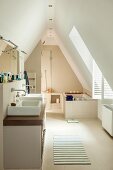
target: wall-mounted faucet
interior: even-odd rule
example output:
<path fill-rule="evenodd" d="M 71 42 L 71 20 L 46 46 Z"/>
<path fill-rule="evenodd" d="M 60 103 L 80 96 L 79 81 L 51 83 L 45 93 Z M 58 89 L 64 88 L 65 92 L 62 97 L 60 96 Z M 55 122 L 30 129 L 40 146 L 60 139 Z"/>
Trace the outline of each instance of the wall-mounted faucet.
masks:
<path fill-rule="evenodd" d="M 25 90 L 21 89 L 19 89 L 11 88 L 11 92 L 16 91 L 23 91 L 25 93 L 24 96 L 26 96 L 26 92 Z"/>

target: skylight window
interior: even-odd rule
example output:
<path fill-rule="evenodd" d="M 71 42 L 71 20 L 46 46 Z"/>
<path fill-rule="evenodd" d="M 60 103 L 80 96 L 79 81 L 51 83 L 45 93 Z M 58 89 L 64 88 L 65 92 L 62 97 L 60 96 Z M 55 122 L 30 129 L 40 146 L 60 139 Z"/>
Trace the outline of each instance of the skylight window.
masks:
<path fill-rule="evenodd" d="M 104 99 L 113 99 L 113 91 L 109 85 L 105 78 L 104 79 L 104 83 L 103 81 L 104 85 Z"/>
<path fill-rule="evenodd" d="M 70 38 L 73 43 L 79 54 L 82 58 L 87 67 L 91 74 L 92 72 L 93 58 L 90 53 L 82 38 L 76 28 L 75 29 L 74 25 L 69 35 Z"/>
<path fill-rule="evenodd" d="M 102 74 L 99 68 L 93 58 L 84 42 L 81 36 L 75 27 L 73 25 L 73 27 L 69 35 L 70 38 L 72 42 L 82 59 L 87 67 L 89 71 L 92 75 L 93 83 L 92 82 L 93 89 L 92 87 L 93 91 L 93 98 L 98 99 L 113 99 L 113 92 L 111 88 L 106 80 Z"/>
<path fill-rule="evenodd" d="M 93 61 L 93 98 L 96 99 L 101 99 L 102 97 L 102 74 L 99 68 L 94 60 Z"/>
<path fill-rule="evenodd" d="M 106 80 L 102 74 L 102 73 L 94 60 L 93 61 L 93 98 L 96 99 L 113 99 L 113 91 Z"/>

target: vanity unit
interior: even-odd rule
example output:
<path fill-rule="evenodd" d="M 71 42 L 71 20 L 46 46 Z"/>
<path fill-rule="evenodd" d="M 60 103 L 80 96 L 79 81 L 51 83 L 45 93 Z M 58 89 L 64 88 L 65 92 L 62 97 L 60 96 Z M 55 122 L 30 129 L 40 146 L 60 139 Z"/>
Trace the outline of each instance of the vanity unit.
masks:
<path fill-rule="evenodd" d="M 45 130 L 45 121 L 46 117 L 45 112 L 45 105 L 42 101 L 41 111 L 39 116 L 6 116 L 6 117 L 3 122 L 4 126 L 4 134 L 3 138 L 4 142 L 4 168 L 7 169 L 37 169 L 41 170 L 42 165 L 43 153 L 44 140 Z"/>
<path fill-rule="evenodd" d="M 3 141 L 4 143 L 3 138 L 3 119 L 6 117 L 7 113 L 7 109 L 9 104 L 13 102 L 14 102 L 15 96 L 16 95 L 15 92 L 11 92 L 11 88 L 20 89 L 25 89 L 25 80 L 17 80 L 19 81 L 14 80 L 13 82 L 7 83 L 0 83 L 0 170 L 3 170 L 4 169 L 3 164 L 4 160 L 3 155 Z"/>

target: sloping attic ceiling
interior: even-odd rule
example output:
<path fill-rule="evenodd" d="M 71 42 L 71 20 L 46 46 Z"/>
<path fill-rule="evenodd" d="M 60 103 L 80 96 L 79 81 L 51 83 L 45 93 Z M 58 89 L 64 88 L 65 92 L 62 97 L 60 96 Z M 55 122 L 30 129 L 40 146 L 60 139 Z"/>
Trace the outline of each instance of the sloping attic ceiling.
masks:
<path fill-rule="evenodd" d="M 50 21 L 49 22 L 49 18 L 54 17 L 55 0 L 0 0 L 0 35 L 4 37 L 5 39 L 10 40 L 20 47 L 19 48 L 19 49 L 24 50 L 29 56 L 31 52 L 32 52 L 34 48 L 38 43 L 39 41 L 43 36 L 46 31 L 45 30 L 53 26 L 54 29 L 54 20 L 53 23 Z M 49 3 L 50 4 L 54 5 L 53 6 L 50 11 L 47 11 L 51 8 L 48 8 Z M 80 79 L 80 76 L 77 75 L 79 79 Z M 54 36 L 54 32 L 53 30 L 53 34 Z M 68 61 L 71 59 L 67 59 Z M 73 62 L 72 60 L 71 64 Z M 84 79 L 84 78 L 85 77 L 81 78 Z M 76 75 L 76 70 L 75 73 Z M 48 22 L 47 20 L 48 18 Z"/>
<path fill-rule="evenodd" d="M 112 64 L 113 62 L 113 46 L 112 48 L 113 40 L 113 1 L 107 0 L 91 0 L 93 1 L 85 0 L 58 0 L 54 3 L 55 7 L 55 14 L 54 16 L 55 30 L 63 45 L 67 51 L 69 55 L 68 62 L 70 59 L 72 64 L 73 62 L 73 67 L 76 66 L 79 68 L 79 72 L 87 83 L 81 85 L 85 88 L 91 90 L 91 86 L 92 82 L 90 74 L 84 63 L 69 38 L 69 34 L 73 26 L 75 26 L 79 32 L 83 39 L 90 52 L 113 90 Z M 47 9 L 48 3 L 47 0 L 5 0 L 0 0 L 0 34 L 6 39 L 10 40 L 19 46 L 20 49 L 28 53 L 28 56 L 32 52 L 34 48 L 38 43 L 47 28 Z M 48 0 L 51 4 L 55 0 Z M 87 84 L 87 86 L 84 85 Z"/>
<path fill-rule="evenodd" d="M 103 74 L 112 88 L 113 90 L 113 78 L 112 73 L 113 75 L 113 1 L 105 0 L 73 0 L 56 0 L 55 21 L 56 31 L 59 36 L 64 44 L 66 48 L 71 55 L 72 60 L 77 64 L 84 78 L 87 82 L 90 88 L 91 86 L 91 76 L 84 64 L 81 58 L 78 54 L 72 43 L 69 38 L 69 34 L 72 29 L 74 25 L 79 32 L 93 57 L 100 68 Z"/>
<path fill-rule="evenodd" d="M 23 50 L 29 54 L 27 55 L 29 55 L 37 44 L 40 39 L 45 31 L 46 27 L 46 11 L 47 5 L 45 0 L 0 0 L 0 35 L 4 37 L 6 39 L 10 40 L 20 47 L 20 49 Z"/>

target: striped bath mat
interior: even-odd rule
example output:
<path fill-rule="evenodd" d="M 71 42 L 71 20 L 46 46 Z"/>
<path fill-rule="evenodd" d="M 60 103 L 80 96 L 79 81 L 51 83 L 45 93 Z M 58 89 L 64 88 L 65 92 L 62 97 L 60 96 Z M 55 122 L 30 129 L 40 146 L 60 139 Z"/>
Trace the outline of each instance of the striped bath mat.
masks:
<path fill-rule="evenodd" d="M 66 123 L 79 123 L 79 121 L 78 120 L 70 119 L 66 121 L 68 122 Z"/>
<path fill-rule="evenodd" d="M 54 164 L 57 165 L 89 165 L 91 164 L 85 151 L 85 149 L 82 142 L 81 138 L 78 136 L 54 136 L 53 150 L 54 158 Z"/>

